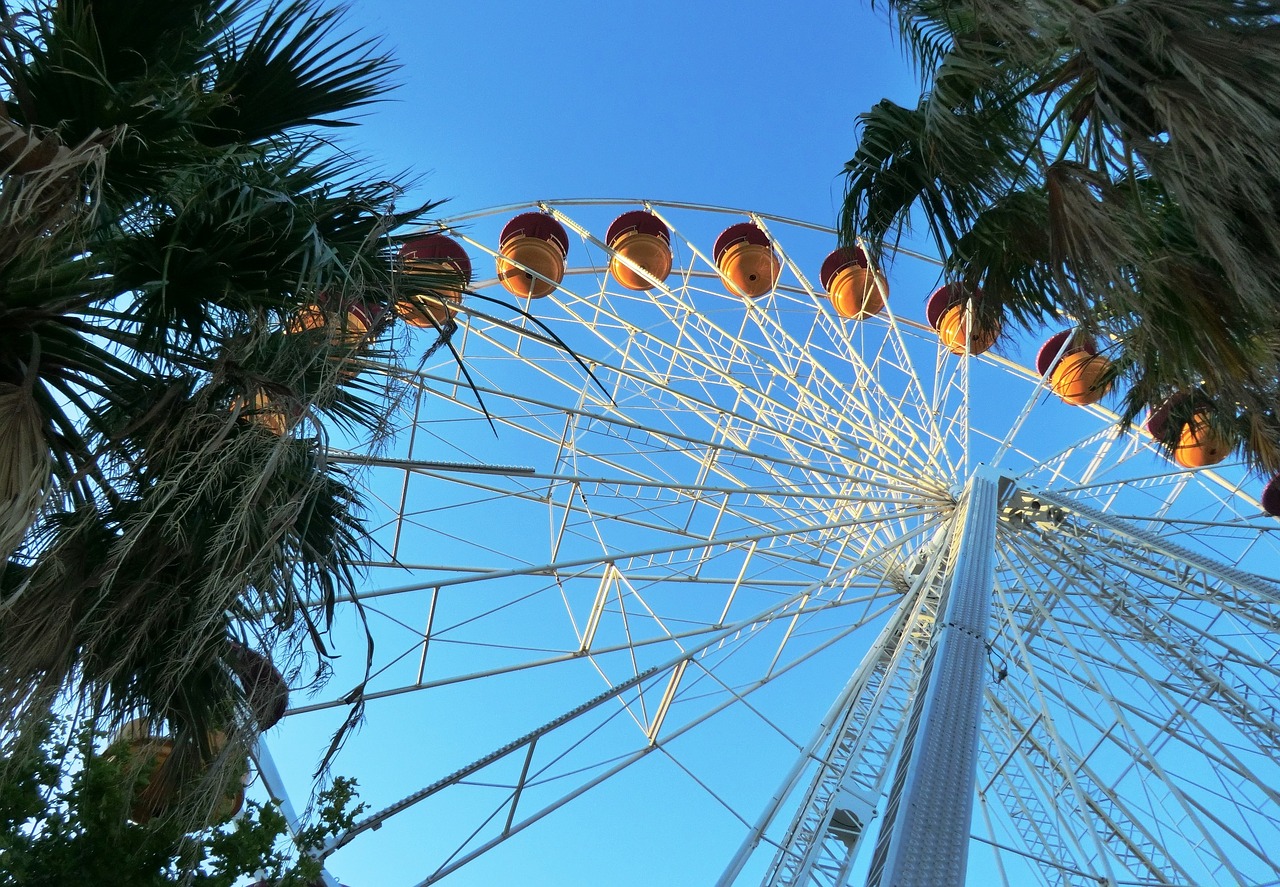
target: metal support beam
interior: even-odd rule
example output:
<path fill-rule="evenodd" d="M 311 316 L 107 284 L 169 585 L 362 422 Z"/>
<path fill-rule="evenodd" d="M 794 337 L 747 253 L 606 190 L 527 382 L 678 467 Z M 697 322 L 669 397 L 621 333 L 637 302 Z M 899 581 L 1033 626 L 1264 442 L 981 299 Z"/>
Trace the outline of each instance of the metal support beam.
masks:
<path fill-rule="evenodd" d="M 284 787 L 283 781 L 265 740 L 260 735 L 251 754 L 271 800 L 278 808 L 285 819 L 290 837 L 296 842 L 300 839 L 304 824 L 297 814 Z M 319 881 L 325 887 L 341 887 L 337 880 L 322 865 Z M 312 857 L 318 856 L 314 848 L 299 848 Z"/>
<path fill-rule="evenodd" d="M 871 862 L 867 887 L 944 887 L 964 884 L 974 795 L 980 719 L 987 666 L 985 650 L 994 580 L 994 550 L 1000 478 L 993 470 L 980 467 L 970 480 L 942 620 L 935 630 L 888 800 L 884 822 Z"/>
<path fill-rule="evenodd" d="M 798 789 L 804 772 L 812 772 L 811 781 L 762 884 L 775 887 L 841 884 L 877 814 L 878 800 L 891 773 L 891 765 L 908 715 L 919 667 L 940 612 L 942 580 L 954 533 L 947 524 L 910 560 L 901 579 L 907 589 L 894 616 L 884 627 L 807 746 L 718 884 L 733 884 L 780 809 Z"/>

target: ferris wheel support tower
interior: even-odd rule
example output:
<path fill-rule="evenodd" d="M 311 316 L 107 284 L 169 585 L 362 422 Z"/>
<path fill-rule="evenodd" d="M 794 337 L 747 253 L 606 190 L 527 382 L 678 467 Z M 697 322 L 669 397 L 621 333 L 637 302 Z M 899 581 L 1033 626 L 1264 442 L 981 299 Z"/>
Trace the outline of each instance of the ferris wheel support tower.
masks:
<path fill-rule="evenodd" d="M 955 518 L 922 554 L 910 592 L 846 687 L 811 744 L 803 753 L 719 882 L 733 884 L 784 799 L 794 791 L 805 765 L 827 744 L 825 756 L 764 882 L 769 887 L 802 884 L 844 884 L 897 755 L 898 760 L 867 884 L 921 885 L 962 884 L 965 876 L 986 665 L 987 634 L 994 577 L 994 550 L 998 506 L 1013 490 L 1012 480 L 983 465 L 973 476 Z M 909 717 L 890 719 L 906 727 L 882 736 L 874 728 L 888 706 L 912 699 Z M 923 663 L 915 669 L 901 667 L 905 661 Z"/>
<path fill-rule="evenodd" d="M 927 655 L 887 805 L 885 820 L 872 858 L 867 887 L 889 886 L 962 885 L 966 871 L 985 676 L 987 635 L 993 590 L 996 520 L 1001 481 L 995 471 L 981 466 L 969 481 L 967 499 L 957 516 L 958 531 L 944 613 Z"/>

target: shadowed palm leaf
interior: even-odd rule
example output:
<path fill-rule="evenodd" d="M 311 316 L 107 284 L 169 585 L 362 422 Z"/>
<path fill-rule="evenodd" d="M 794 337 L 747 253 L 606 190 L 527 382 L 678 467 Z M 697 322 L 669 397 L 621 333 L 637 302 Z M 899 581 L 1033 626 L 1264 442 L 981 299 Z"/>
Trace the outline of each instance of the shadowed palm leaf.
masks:
<path fill-rule="evenodd" d="M 876 251 L 914 221 L 923 222 L 947 263 L 947 276 L 985 289 L 984 310 L 1001 310 L 1026 327 L 1063 314 L 1113 341 L 1109 351 L 1126 383 L 1125 420 L 1177 392 L 1198 391 L 1215 405 L 1215 415 L 1247 461 L 1260 470 L 1280 473 L 1280 425 L 1276 417 L 1280 354 L 1280 115 L 1271 86 L 1280 79 L 1280 5 L 1220 0 L 1040 0 L 1028 4 L 987 0 L 888 0 L 927 89 L 914 113 L 884 101 L 861 116 L 860 144 L 850 164 L 841 228 L 846 243 L 861 237 Z"/>
<path fill-rule="evenodd" d="M 377 441 L 396 402 L 395 373 L 373 376 L 361 368 L 395 358 L 385 343 L 397 287 L 389 233 L 432 209 L 395 210 L 404 184 L 375 178 L 359 162 L 335 155 L 313 127 L 345 125 L 344 115 L 382 95 L 392 65 L 372 44 L 341 33 L 339 13 L 310 0 L 264 3 L 235 0 L 64 0 L 0 7 L 0 65 L 6 87 L 0 120 L 0 478 L 7 506 L 0 520 L 0 715 L 9 741 L 62 697 L 108 729 L 138 714 L 175 736 L 192 773 L 206 770 L 211 758 L 241 762 L 209 737 L 227 733 L 238 750 L 251 741 L 254 719 L 235 671 L 241 642 L 287 657 L 327 655 L 323 634 L 336 600 L 354 588 L 365 547 L 355 481 L 321 457 L 329 433 Z"/>

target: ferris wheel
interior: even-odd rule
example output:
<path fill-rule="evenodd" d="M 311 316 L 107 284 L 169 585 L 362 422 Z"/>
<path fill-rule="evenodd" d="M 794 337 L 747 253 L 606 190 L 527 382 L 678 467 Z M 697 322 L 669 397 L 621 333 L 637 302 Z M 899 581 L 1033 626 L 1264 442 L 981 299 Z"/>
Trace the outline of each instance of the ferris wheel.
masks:
<path fill-rule="evenodd" d="M 1280 532 L 1239 465 L 1190 466 L 1169 460 L 1143 428 L 1120 429 L 1094 373 L 1073 388 L 1057 372 L 1075 352 L 1086 365 L 1107 349 L 1061 337 L 1036 367 L 1035 347 L 968 325 L 972 303 L 937 287 L 937 265 L 905 253 L 880 270 L 855 251 L 837 253 L 830 229 L 743 211 L 660 202 L 561 201 L 461 216 L 410 260 L 468 265 L 472 288 L 423 304 L 419 327 L 457 327 L 408 377 L 402 429 L 384 450 L 334 452 L 366 477 L 374 542 L 364 592 L 339 615 L 336 646 L 345 653 L 325 691 L 296 695 L 288 718 L 268 736 L 276 791 L 306 797 L 311 769 L 365 673 L 363 625 L 376 640 L 363 693 L 365 722 L 333 764 L 333 773 L 355 776 L 369 810 L 324 850 L 329 872 L 356 886 L 394 860 L 399 884 L 653 884 L 1280 884 Z M 406 327 L 410 354 L 437 336 Z"/>

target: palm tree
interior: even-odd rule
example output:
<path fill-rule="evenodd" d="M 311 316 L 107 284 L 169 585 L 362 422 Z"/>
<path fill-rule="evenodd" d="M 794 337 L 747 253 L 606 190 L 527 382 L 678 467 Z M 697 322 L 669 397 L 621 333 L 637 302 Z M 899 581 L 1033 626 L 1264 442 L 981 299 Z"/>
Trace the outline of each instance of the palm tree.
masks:
<path fill-rule="evenodd" d="M 968 292 L 984 293 L 975 309 L 991 318 L 1001 313 L 1028 328 L 1064 317 L 1105 341 L 1124 388 L 1124 422 L 1178 395 L 1209 405 L 1212 423 L 1259 472 L 1280 473 L 1280 107 L 1272 89 L 1280 75 L 1280 5 L 1262 0 L 888 0 L 901 35 L 923 77 L 924 90 L 914 109 L 883 101 L 860 117 L 860 144 L 846 167 L 848 189 L 841 217 L 842 238 L 850 244 L 861 238 L 879 255 L 913 222 L 926 228 L 946 262 L 946 275 Z"/>
<path fill-rule="evenodd" d="M 432 286 L 429 272 L 392 273 L 390 232 L 432 209 L 396 210 L 404 183 L 374 177 L 363 163 L 335 152 L 318 132 L 385 92 L 392 65 L 375 44 L 340 32 L 340 13 L 311 0 L 38 0 L 12 8 L 0 1 L 0 366 L 0 719 L 11 742 L 60 699 L 71 699 L 86 718 L 108 729 L 138 716 L 175 738 L 174 771 L 200 772 L 243 755 L 255 715 L 238 652 L 248 645 L 292 659 L 305 649 L 324 656 L 323 630 L 337 599 L 355 586 L 350 566 L 365 549 L 356 483 L 322 456 L 326 433 L 377 438 L 395 398 L 361 366 L 381 354 L 397 286 Z"/>

